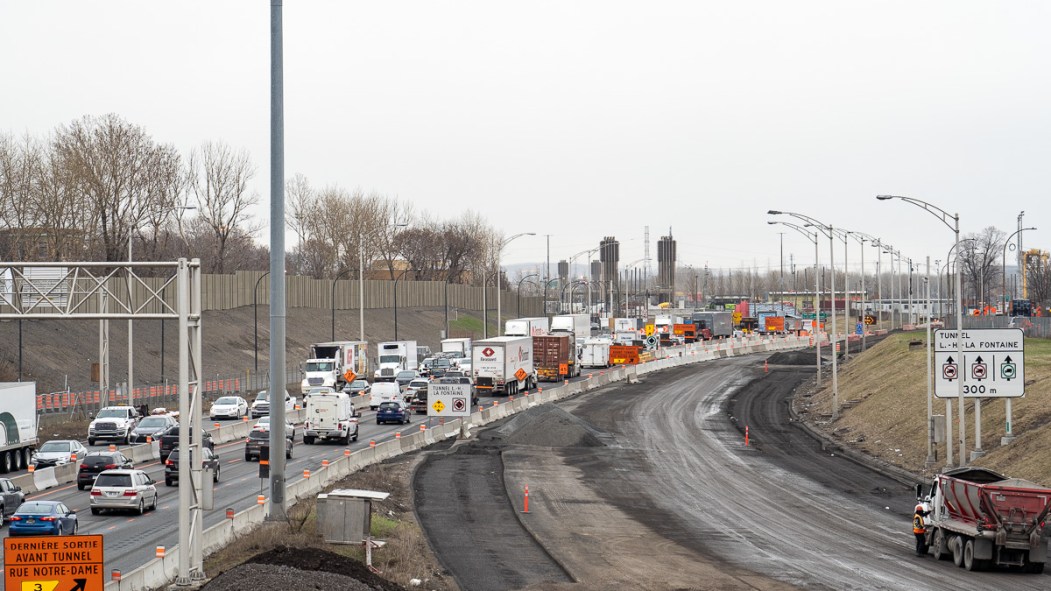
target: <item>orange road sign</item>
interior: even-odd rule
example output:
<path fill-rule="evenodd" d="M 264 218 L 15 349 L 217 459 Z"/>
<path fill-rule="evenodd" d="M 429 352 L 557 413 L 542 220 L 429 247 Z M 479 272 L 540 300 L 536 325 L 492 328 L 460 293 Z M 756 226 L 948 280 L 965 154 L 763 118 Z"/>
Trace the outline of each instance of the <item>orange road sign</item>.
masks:
<path fill-rule="evenodd" d="M 103 591 L 103 535 L 74 535 L 70 536 L 28 537 L 4 537 L 4 571 L 5 589 L 12 591 Z"/>

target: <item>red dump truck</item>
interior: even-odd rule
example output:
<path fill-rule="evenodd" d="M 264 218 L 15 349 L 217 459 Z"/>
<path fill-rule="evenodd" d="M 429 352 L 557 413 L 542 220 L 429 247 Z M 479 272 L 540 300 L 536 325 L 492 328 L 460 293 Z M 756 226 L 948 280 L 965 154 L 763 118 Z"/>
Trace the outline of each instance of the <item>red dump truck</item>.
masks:
<path fill-rule="evenodd" d="M 577 361 L 576 356 L 575 334 L 566 332 L 560 332 L 548 335 L 533 335 L 533 345 L 534 363 L 539 381 L 560 381 L 566 378 L 580 375 L 580 365 Z"/>
<path fill-rule="evenodd" d="M 996 566 L 1016 566 L 1032 573 L 1043 573 L 1047 550 L 1047 537 L 1044 530 L 1045 520 L 1051 507 L 1051 489 L 1022 479 L 1008 478 L 991 470 L 974 467 L 964 467 L 937 475 L 928 496 L 919 498 L 930 513 L 928 518 L 927 541 L 931 552 L 937 560 L 952 558 L 955 564 L 970 570 L 983 570 Z M 922 485 L 917 485 L 917 497 L 922 495 Z"/>

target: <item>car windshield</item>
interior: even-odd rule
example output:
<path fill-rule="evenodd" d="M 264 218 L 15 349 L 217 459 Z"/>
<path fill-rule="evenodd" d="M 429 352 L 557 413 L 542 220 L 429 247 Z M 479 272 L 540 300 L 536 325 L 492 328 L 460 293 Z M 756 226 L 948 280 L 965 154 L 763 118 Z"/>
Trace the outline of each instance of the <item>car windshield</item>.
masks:
<path fill-rule="evenodd" d="M 164 417 L 158 416 L 152 416 L 146 418 L 139 423 L 139 428 L 160 428 L 165 426 L 169 423 Z"/>
<path fill-rule="evenodd" d="M 17 509 L 18 513 L 36 515 L 44 515 L 53 513 L 54 509 L 54 505 L 42 502 L 25 502 Z"/>
<path fill-rule="evenodd" d="M 131 487 L 131 479 L 130 474 L 110 474 L 104 473 L 99 475 L 95 482 L 95 487 Z"/>
<path fill-rule="evenodd" d="M 69 452 L 71 449 L 72 443 L 68 441 L 50 441 L 43 444 L 38 450 L 40 452 Z"/>
<path fill-rule="evenodd" d="M 262 417 L 257 421 L 256 426 L 261 427 L 267 427 L 269 426 L 270 418 L 272 418 L 268 415 L 263 417 Z"/>
<path fill-rule="evenodd" d="M 360 388 L 362 389 L 368 387 L 368 382 L 364 380 L 355 380 L 351 383 L 352 388 Z"/>
<path fill-rule="evenodd" d="M 127 409 L 102 409 L 95 418 L 126 418 L 128 413 Z"/>
<path fill-rule="evenodd" d="M 257 394 L 257 395 L 255 399 L 257 401 L 267 401 L 269 397 L 268 392 L 266 391 L 262 391 Z"/>
<path fill-rule="evenodd" d="M 381 364 L 386 363 L 400 363 L 403 358 L 399 355 L 382 355 L 379 357 L 379 361 Z"/>
<path fill-rule="evenodd" d="M 111 455 L 89 455 L 84 460 L 84 464 L 91 466 L 106 465 L 114 464 L 115 465 L 118 463 L 117 458 Z"/>
<path fill-rule="evenodd" d="M 333 371 L 334 367 L 334 363 L 330 361 L 326 361 L 322 362 L 307 362 L 305 367 L 305 371 L 310 372 L 329 372 Z"/>
<path fill-rule="evenodd" d="M 397 410 L 401 408 L 399 404 L 395 402 L 385 402 L 380 404 L 380 409 L 387 410 Z"/>
<path fill-rule="evenodd" d="M 426 380 L 413 380 L 408 386 L 415 389 L 423 389 L 427 387 L 428 383 Z"/>
<path fill-rule="evenodd" d="M 269 441 L 269 431 L 256 430 L 258 431 L 253 431 L 249 433 L 249 438 L 254 440 L 258 440 Z"/>
<path fill-rule="evenodd" d="M 416 377 L 416 372 L 409 370 L 398 372 L 397 377 L 399 379 L 411 379 Z"/>
<path fill-rule="evenodd" d="M 442 358 L 444 359 L 439 359 L 435 360 L 434 366 L 438 367 L 442 367 L 446 368 L 451 367 L 451 360 Z"/>
<path fill-rule="evenodd" d="M 214 404 L 219 405 L 236 405 L 238 402 L 235 397 L 224 396 L 216 400 Z"/>

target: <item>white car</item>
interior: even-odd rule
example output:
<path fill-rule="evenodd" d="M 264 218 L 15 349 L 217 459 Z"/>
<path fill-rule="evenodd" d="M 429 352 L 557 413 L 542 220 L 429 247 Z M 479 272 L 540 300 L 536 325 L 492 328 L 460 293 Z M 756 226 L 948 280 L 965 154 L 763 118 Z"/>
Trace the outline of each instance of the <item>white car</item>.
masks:
<path fill-rule="evenodd" d="M 251 406 L 250 410 L 252 418 L 258 418 L 269 415 L 270 409 L 270 397 L 267 390 L 262 390 L 257 395 Z M 294 411 L 296 403 L 296 398 L 292 397 L 287 390 L 284 392 L 285 398 L 285 407 L 286 411 Z"/>
<path fill-rule="evenodd" d="M 268 415 L 258 419 L 252 430 L 265 431 L 269 432 L 270 428 L 270 416 Z M 294 441 L 296 433 L 296 428 L 293 422 L 286 420 L 286 433 L 291 435 Z"/>
<path fill-rule="evenodd" d="M 210 417 L 213 421 L 217 419 L 224 418 L 240 419 L 248 415 L 248 403 L 242 396 L 222 396 L 213 403 L 210 409 Z"/>
<path fill-rule="evenodd" d="M 90 508 L 93 515 L 97 515 L 103 510 L 130 510 L 142 514 L 149 509 L 156 509 L 158 504 L 158 493 L 154 482 L 144 471 L 136 469 L 113 469 L 104 471 L 97 476 L 90 492 Z"/>
<path fill-rule="evenodd" d="M 43 444 L 32 454 L 31 463 L 37 468 L 64 465 L 77 460 L 73 459 L 74 455 L 78 460 L 82 460 L 88 453 L 88 449 L 77 440 L 51 440 Z"/>

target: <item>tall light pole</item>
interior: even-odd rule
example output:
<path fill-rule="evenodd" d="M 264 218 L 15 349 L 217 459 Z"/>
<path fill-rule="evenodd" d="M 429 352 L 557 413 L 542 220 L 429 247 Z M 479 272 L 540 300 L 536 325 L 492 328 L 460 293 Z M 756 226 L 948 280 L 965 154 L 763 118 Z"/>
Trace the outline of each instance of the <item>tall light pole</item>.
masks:
<path fill-rule="evenodd" d="M 502 241 L 499 246 L 496 253 L 496 273 L 497 271 L 496 284 L 497 316 L 497 328 L 498 336 L 502 331 L 501 304 L 501 293 L 500 268 L 501 266 L 500 261 L 502 250 L 507 244 L 516 239 L 523 236 L 536 236 L 534 232 L 521 233 L 516 234 Z"/>
<path fill-rule="evenodd" d="M 768 221 L 768 224 L 780 224 L 795 230 L 804 236 L 814 244 L 815 253 L 814 274 L 815 281 L 814 292 L 814 304 L 815 316 L 811 331 L 814 336 L 816 363 L 817 386 L 820 387 L 821 383 L 821 353 L 820 332 L 815 329 L 820 323 L 820 310 L 819 301 L 820 297 L 819 274 L 818 232 L 812 233 L 800 226 L 791 222 L 779 221 Z"/>
<path fill-rule="evenodd" d="M 590 249 L 586 249 L 571 256 L 568 260 L 569 265 L 568 267 L 571 281 L 573 280 L 572 275 L 576 258 L 582 255 L 586 255 L 588 259 L 588 264 L 590 268 L 590 254 L 599 250 L 599 248 L 592 248 Z M 572 299 L 572 290 L 570 293 L 570 299 Z M 569 313 L 572 313 L 571 305 Z"/>
<path fill-rule="evenodd" d="M 866 337 L 867 331 L 865 322 L 866 316 L 865 307 L 866 309 L 866 298 L 867 294 L 865 278 L 865 269 L 864 250 L 866 241 L 877 243 L 879 239 L 864 233 L 855 231 L 850 235 L 858 241 L 861 248 L 861 281 L 860 285 L 861 293 L 861 306 L 860 306 L 862 330 L 862 351 L 866 351 Z"/>
<path fill-rule="evenodd" d="M 1009 308 L 1007 301 L 1006 286 L 1006 251 L 1011 239 L 1016 235 L 1020 235 L 1023 231 L 1030 230 L 1036 230 L 1036 227 L 1029 227 L 1025 228 L 1020 228 L 1006 238 L 1003 248 L 1002 263 L 1002 294 L 1001 301 L 1004 307 L 1004 314 L 1007 315 Z M 1019 242 L 1021 242 L 1021 236 L 1019 236 Z M 1005 399 L 1010 401 L 1010 398 Z"/>
<path fill-rule="evenodd" d="M 335 292 L 336 286 L 340 278 L 346 274 L 350 269 L 343 269 L 337 273 L 336 277 L 332 281 L 330 297 L 331 319 L 331 340 L 335 342 Z"/>
<path fill-rule="evenodd" d="M 1001 301 L 1004 308 L 1004 315 L 1008 314 L 1009 309 L 1006 292 L 1006 251 L 1011 239 L 1017 234 L 1021 234 L 1024 230 L 1037 230 L 1036 226 L 1035 227 L 1021 228 L 1009 236 L 1005 241 L 1003 249 L 1002 262 L 1002 296 Z M 1005 434 L 1001 439 L 1001 445 L 1005 445 L 1014 440 L 1012 425 L 1012 401 L 1011 397 L 1005 397 Z M 1019 222 L 1024 213 L 1019 215 Z M 1019 242 L 1021 242 L 1021 236 L 1019 236 Z"/>
<path fill-rule="evenodd" d="M 540 273 L 533 273 L 523 277 L 518 281 L 517 290 L 517 315 L 521 318 L 521 287 L 523 282 L 532 277 L 540 277 Z"/>
<path fill-rule="evenodd" d="M 253 292 L 253 310 L 254 346 L 254 370 L 258 373 L 258 330 L 257 293 L 260 282 L 270 274 L 270 271 L 267 271 L 257 279 Z"/>
<path fill-rule="evenodd" d="M 829 224 L 824 224 L 813 218 L 798 213 L 769 210 L 768 215 L 788 215 L 804 221 L 808 227 L 812 227 L 819 231 L 829 239 L 830 251 L 830 267 L 832 271 L 830 283 L 830 315 L 832 323 L 831 331 L 832 335 L 832 392 L 833 390 L 831 421 L 838 420 L 839 405 L 838 376 L 838 362 L 835 347 L 836 321 L 835 298 L 834 263 L 834 228 Z M 816 315 L 820 316 L 820 309 Z"/>
<path fill-rule="evenodd" d="M 849 279 L 848 254 L 848 242 L 851 232 L 842 228 L 838 228 L 833 231 L 843 241 L 844 247 L 844 348 L 844 361 L 849 361 L 849 339 L 851 322 L 850 321 Z M 832 274 L 835 272 L 833 267 Z"/>
<path fill-rule="evenodd" d="M 128 335 L 127 339 L 128 353 L 127 387 L 128 405 L 134 408 L 134 400 L 133 391 L 134 377 L 133 360 L 134 356 L 133 337 L 133 322 L 131 318 L 128 319 Z M 132 248 L 134 232 L 129 229 L 128 246 L 128 259 L 129 263 L 133 262 L 133 257 Z M 129 302 L 133 300 L 132 293 L 131 268 L 129 265 L 128 274 L 128 278 Z"/>
<path fill-rule="evenodd" d="M 877 200 L 900 199 L 922 208 L 933 215 L 954 232 L 954 245 L 960 244 L 959 214 L 950 214 L 946 211 L 931 204 L 921 200 L 904 196 L 886 195 L 876 195 Z M 965 408 L 962 372 L 957 382 L 958 399 L 959 461 L 961 466 L 966 465 L 966 440 L 964 416 Z M 956 296 L 956 331 L 955 338 L 956 342 L 957 362 L 963 368 L 962 345 L 961 333 L 963 329 L 962 322 L 961 281 L 960 273 L 957 271 L 955 280 Z M 980 398 L 976 402 L 980 405 Z"/>

